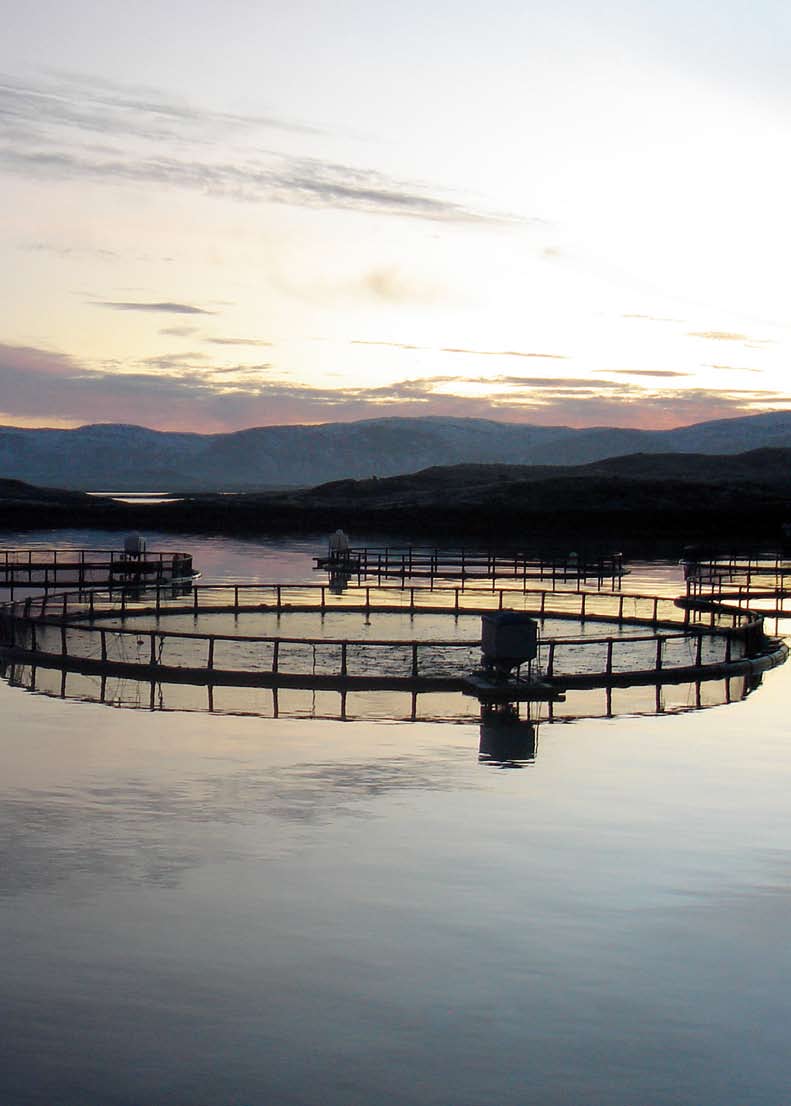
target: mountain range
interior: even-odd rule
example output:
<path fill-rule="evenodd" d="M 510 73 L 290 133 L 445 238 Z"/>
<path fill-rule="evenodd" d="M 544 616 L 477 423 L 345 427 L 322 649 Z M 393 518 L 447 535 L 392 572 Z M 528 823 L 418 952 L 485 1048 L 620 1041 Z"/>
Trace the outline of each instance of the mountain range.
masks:
<path fill-rule="evenodd" d="M 127 424 L 99 424 L 70 429 L 0 427 L 0 477 L 72 489 L 116 491 L 126 490 L 235 491 L 314 486 L 327 481 L 397 476 L 436 466 L 475 464 L 562 466 L 587 464 L 630 454 L 735 454 L 755 449 L 791 447 L 791 412 L 778 412 L 707 422 L 664 431 L 602 427 L 581 429 L 508 423 L 468 418 L 389 418 L 317 425 L 273 426 L 216 434 L 157 431 Z"/>

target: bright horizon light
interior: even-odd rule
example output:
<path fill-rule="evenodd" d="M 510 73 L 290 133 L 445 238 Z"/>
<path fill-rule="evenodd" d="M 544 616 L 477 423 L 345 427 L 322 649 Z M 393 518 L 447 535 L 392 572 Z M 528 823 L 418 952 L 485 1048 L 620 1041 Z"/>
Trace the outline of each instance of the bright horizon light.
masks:
<path fill-rule="evenodd" d="M 762 0 L 744 25 L 739 6 L 634 5 L 592 15 L 586 5 L 502 4 L 495 17 L 464 1 L 450 8 L 364 6 L 349 2 L 282 7 L 239 0 L 226 10 L 209 3 L 156 5 L 42 0 L 15 14 L 0 45 L 0 164 L 3 325 L 0 329 L 0 422 L 17 426 L 76 426 L 94 422 L 132 422 L 160 429 L 215 431 L 282 423 L 316 423 L 394 415 L 467 415 L 530 423 L 668 428 L 708 419 L 790 408 L 787 367 L 791 338 L 785 296 L 790 168 L 784 125 L 791 80 L 782 49 L 788 14 Z"/>

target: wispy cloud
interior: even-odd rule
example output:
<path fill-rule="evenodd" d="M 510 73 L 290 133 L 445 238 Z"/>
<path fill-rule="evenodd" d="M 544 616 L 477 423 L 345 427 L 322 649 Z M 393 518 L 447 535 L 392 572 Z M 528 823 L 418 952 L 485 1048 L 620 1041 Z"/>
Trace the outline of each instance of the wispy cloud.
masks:
<path fill-rule="evenodd" d="M 431 347 L 420 346 L 406 343 L 377 340 L 351 340 L 350 345 L 374 346 L 387 347 L 396 349 L 417 351 L 429 349 Z"/>
<path fill-rule="evenodd" d="M 461 354 L 470 356 L 499 357 L 535 358 L 559 360 L 568 360 L 567 356 L 562 354 L 541 352 L 532 352 L 509 350 L 483 350 L 459 347 L 441 347 L 439 352 L 454 354 Z"/>
<path fill-rule="evenodd" d="M 44 425 L 49 421 L 132 421 L 157 428 L 217 430 L 268 424 L 329 421 L 392 415 L 436 415 L 473 416 L 549 425 L 665 427 L 771 409 L 789 409 L 788 395 L 768 390 L 651 388 L 628 382 L 558 378 L 503 376 L 493 381 L 472 377 L 460 380 L 453 376 L 414 377 L 386 385 L 347 388 L 313 387 L 289 381 L 270 364 L 216 368 L 192 354 L 153 358 L 137 367 L 109 366 L 91 371 L 64 354 L 33 348 L 0 345 L 0 415 L 7 420 L 17 419 Z M 479 385 L 475 395 L 463 394 L 465 384 Z"/>
<path fill-rule="evenodd" d="M 657 316 L 648 314 L 634 313 L 624 313 L 621 318 L 664 323 L 679 323 L 684 321 L 676 318 Z"/>
<path fill-rule="evenodd" d="M 0 166 L 12 172 L 43 179 L 80 179 L 186 189 L 239 200 L 334 208 L 448 222 L 514 222 L 511 215 L 487 212 L 446 194 L 378 172 L 305 155 L 296 156 L 261 147 L 260 132 L 282 130 L 303 134 L 307 142 L 314 129 L 276 118 L 207 112 L 172 100 L 153 90 L 132 90 L 106 82 L 53 77 L 48 81 L 24 83 L 10 78 L 0 79 Z M 379 274 L 382 295 L 390 295 L 387 274 Z"/>
<path fill-rule="evenodd" d="M 180 370 L 186 367 L 191 368 L 197 363 L 207 360 L 207 355 L 201 352 L 185 352 L 178 354 L 169 354 L 145 358 L 141 364 L 147 367 L 154 368 L 171 372 Z"/>
<path fill-rule="evenodd" d="M 123 311 L 131 311 L 189 315 L 212 315 L 217 313 L 196 306 L 174 302 L 141 302 L 131 301 L 127 302 L 111 301 L 97 301 L 93 305 Z"/>
<path fill-rule="evenodd" d="M 592 394 L 597 394 L 604 390 L 618 390 L 622 392 L 629 390 L 630 385 L 606 380 L 593 380 L 589 378 L 557 377 L 526 377 L 510 375 L 496 377 L 492 382 L 490 378 L 478 378 L 476 382 L 483 384 L 491 382 L 515 388 L 536 389 L 558 392 L 569 390 L 584 390 Z"/>
<path fill-rule="evenodd" d="M 756 373 L 762 372 L 760 369 L 751 367 L 744 367 L 713 363 L 706 366 L 721 371 L 745 372 Z"/>
<path fill-rule="evenodd" d="M 160 328 L 159 334 L 174 337 L 187 337 L 198 333 L 199 328 L 187 325 Z"/>
<path fill-rule="evenodd" d="M 211 344 L 223 346 L 250 347 L 268 347 L 272 346 L 272 342 L 267 340 L 250 338 L 234 337 L 210 337 L 203 340 Z"/>
<path fill-rule="evenodd" d="M 209 143 L 229 133 L 236 135 L 255 134 L 264 129 L 310 134 L 319 134 L 318 129 L 302 122 L 270 116 L 236 114 L 198 109 L 187 102 L 171 98 L 157 88 L 122 85 L 98 77 L 64 73 L 53 74 L 34 83 L 6 75 L 0 78 L 0 116 L 8 127 L 14 126 L 19 131 L 33 130 L 37 132 L 46 126 L 78 130 L 107 138 L 114 138 L 122 135 L 150 141 L 176 143 Z"/>
<path fill-rule="evenodd" d="M 354 345 L 377 346 L 410 351 L 434 352 L 448 354 L 456 354 L 468 356 L 485 357 L 534 358 L 556 360 L 567 360 L 568 356 L 556 353 L 509 350 L 485 350 L 462 347 L 439 347 L 423 346 L 406 343 L 380 340 L 352 340 L 350 344 Z"/>
<path fill-rule="evenodd" d="M 742 333 L 725 331 L 721 331 L 711 330 L 713 331 L 688 332 L 688 336 L 717 341 L 733 341 L 744 342 L 750 340 L 748 335 Z"/>
<path fill-rule="evenodd" d="M 116 261 L 120 256 L 117 251 L 84 245 L 74 246 L 69 246 L 41 241 L 19 243 L 18 249 L 31 253 L 44 253 L 67 259 L 89 257 L 107 261 Z"/>
<path fill-rule="evenodd" d="M 596 369 L 595 372 L 630 376 L 664 378 L 682 378 L 691 376 L 693 374 L 685 372 L 670 370 L 649 370 L 627 369 Z"/>

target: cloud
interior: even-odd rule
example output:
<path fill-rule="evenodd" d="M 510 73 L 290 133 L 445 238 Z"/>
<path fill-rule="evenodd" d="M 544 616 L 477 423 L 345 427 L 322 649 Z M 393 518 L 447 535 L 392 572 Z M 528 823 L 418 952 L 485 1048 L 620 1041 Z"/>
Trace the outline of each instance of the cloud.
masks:
<path fill-rule="evenodd" d="M 375 340 L 351 340 L 350 345 L 376 346 L 415 351 L 428 351 L 431 347 L 420 346 L 404 343 Z"/>
<path fill-rule="evenodd" d="M 421 185 L 392 178 L 378 172 L 309 156 L 280 153 L 260 145 L 260 131 L 283 129 L 310 137 L 316 130 L 274 118 L 209 112 L 169 100 L 159 92 L 135 90 L 105 82 L 60 77 L 37 83 L 24 83 L 7 78 L 0 80 L 0 166 L 12 172 L 44 180 L 72 179 L 187 189 L 242 201 L 279 203 L 310 207 L 325 207 L 444 222 L 516 222 L 515 216 L 486 212 L 447 195 L 433 194 Z M 388 295 L 385 278 L 381 294 Z M 97 147 L 96 134 L 105 141 Z"/>
<path fill-rule="evenodd" d="M 159 330 L 159 334 L 167 336 L 186 337 L 198 333 L 199 328 L 187 325 L 175 326 L 162 328 Z"/>
<path fill-rule="evenodd" d="M 268 116 L 207 111 L 168 97 L 161 90 L 148 87 L 122 85 L 94 76 L 58 73 L 36 82 L 22 80 L 5 75 L 0 78 L 0 117 L 5 125 L 23 132 L 30 128 L 37 132 L 47 127 L 74 129 L 110 138 L 122 135 L 156 142 L 209 142 L 226 134 L 242 135 L 268 129 L 308 134 L 320 133 L 318 129 L 301 122 Z"/>
<path fill-rule="evenodd" d="M 696 337 L 709 340 L 724 341 L 749 341 L 749 336 L 742 333 L 723 331 L 706 331 L 702 332 L 688 332 L 687 336 Z"/>
<path fill-rule="evenodd" d="M 122 254 L 117 251 L 83 244 L 67 245 L 57 242 L 32 241 L 17 243 L 17 249 L 29 253 L 44 253 L 64 259 L 92 258 L 107 262 L 121 260 Z M 175 259 L 171 256 L 160 256 L 143 253 L 129 255 L 135 260 L 149 264 L 172 263 Z"/>
<path fill-rule="evenodd" d="M 173 302 L 132 302 L 102 301 L 93 305 L 123 311 L 132 311 L 195 315 L 212 315 L 217 313 L 190 305 Z"/>
<path fill-rule="evenodd" d="M 210 337 L 203 340 L 209 343 L 217 345 L 226 346 L 259 347 L 268 347 L 272 346 L 272 342 L 267 340 L 236 337 Z"/>
<path fill-rule="evenodd" d="M 141 364 L 148 367 L 168 371 L 174 371 L 187 367 L 192 368 L 196 361 L 203 361 L 207 359 L 207 355 L 201 352 L 185 352 L 185 353 L 154 356 L 143 359 Z"/>
<path fill-rule="evenodd" d="M 713 363 L 706 366 L 712 368 L 722 371 L 744 372 L 757 373 L 761 372 L 761 370 L 757 368 L 735 366 Z"/>
<path fill-rule="evenodd" d="M 0 410 L 3 419 L 45 426 L 48 421 L 77 425 L 89 422 L 133 422 L 161 429 L 220 431 L 257 425 L 341 421 L 390 415 L 408 416 L 421 415 L 472 416 L 545 425 L 671 427 L 709 419 L 790 407 L 788 395 L 766 390 L 693 390 L 651 389 L 625 382 L 543 377 L 458 378 L 454 376 L 418 377 L 383 385 L 339 389 L 301 385 L 285 378 L 270 364 L 216 368 L 187 360 L 191 355 L 157 358 L 127 370 L 111 364 L 91 371 L 64 354 L 28 347 L 0 345 Z M 466 383 L 489 389 L 485 394 L 462 395 Z"/>
<path fill-rule="evenodd" d="M 624 313 L 621 317 L 625 319 L 630 319 L 666 323 L 679 323 L 684 321 L 676 318 L 655 316 L 650 314 L 630 313 Z"/>
<path fill-rule="evenodd" d="M 361 282 L 363 289 L 378 299 L 390 303 L 398 304 L 418 302 L 423 303 L 431 303 L 440 302 L 446 298 L 447 291 L 445 287 L 406 271 L 400 266 L 391 265 L 375 267 L 363 275 Z"/>
<path fill-rule="evenodd" d="M 89 257 L 105 260 L 116 260 L 121 256 L 117 251 L 106 249 L 81 245 L 77 246 L 66 246 L 40 241 L 21 243 L 17 247 L 25 252 L 36 253 L 48 253 L 62 258 Z"/>
<path fill-rule="evenodd" d="M 693 375 L 686 372 L 667 370 L 647 370 L 625 369 L 595 369 L 594 371 L 598 373 L 607 373 L 632 376 L 664 378 L 681 378 Z"/>
<path fill-rule="evenodd" d="M 515 387 L 533 388 L 559 391 L 584 389 L 594 394 L 603 390 L 613 390 L 628 391 L 631 386 L 618 382 L 603 380 L 593 380 L 586 378 L 498 376 L 493 380 L 499 384 Z M 489 383 L 491 378 L 478 378 L 478 383 Z"/>
<path fill-rule="evenodd" d="M 553 353 L 506 350 L 483 350 L 460 347 L 438 347 L 420 346 L 407 343 L 371 340 L 352 340 L 349 344 L 356 345 L 379 346 L 410 351 L 434 352 L 450 354 L 458 354 L 471 356 L 533 358 L 557 360 L 568 360 L 567 355 Z"/>
<path fill-rule="evenodd" d="M 529 352 L 509 350 L 483 350 L 453 347 L 441 347 L 440 352 L 446 353 L 490 357 L 508 357 L 531 358 L 562 360 L 569 359 L 566 355 L 553 353 L 537 352 Z"/>

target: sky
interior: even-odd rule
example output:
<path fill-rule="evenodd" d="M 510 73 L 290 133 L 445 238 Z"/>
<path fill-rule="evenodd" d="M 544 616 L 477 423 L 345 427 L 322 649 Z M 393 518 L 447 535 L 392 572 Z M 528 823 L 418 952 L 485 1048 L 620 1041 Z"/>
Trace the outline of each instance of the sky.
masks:
<path fill-rule="evenodd" d="M 791 6 L 778 0 L 617 1 L 596 7 L 581 0 L 401 3 L 139 0 L 37 0 L 24 6 L 0 0 L 0 424 L 69 427 L 102 422 L 136 423 L 158 429 L 221 432 L 253 426 L 413 415 L 473 416 L 544 425 L 662 428 L 791 407 L 789 282 L 791 166 Z"/>

